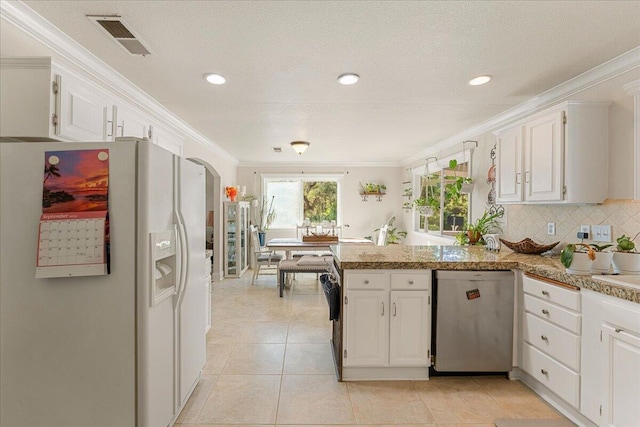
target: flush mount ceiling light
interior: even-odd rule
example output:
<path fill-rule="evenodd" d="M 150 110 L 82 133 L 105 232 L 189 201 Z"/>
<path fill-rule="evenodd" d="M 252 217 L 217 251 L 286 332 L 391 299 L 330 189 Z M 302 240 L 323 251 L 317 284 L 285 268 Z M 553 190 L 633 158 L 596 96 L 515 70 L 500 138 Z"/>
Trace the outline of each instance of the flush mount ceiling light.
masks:
<path fill-rule="evenodd" d="M 203 77 L 210 83 L 216 85 L 221 85 L 225 83 L 226 79 L 221 75 L 213 73 L 208 73 L 210 74 L 205 74 Z"/>
<path fill-rule="evenodd" d="M 344 85 L 351 85 L 357 83 L 360 77 L 356 74 L 352 73 L 344 73 L 337 78 L 338 82 Z"/>
<path fill-rule="evenodd" d="M 487 83 L 492 79 L 492 75 L 482 75 L 474 78 L 469 81 L 468 84 L 472 86 L 476 86 L 483 85 Z"/>
<path fill-rule="evenodd" d="M 291 147 L 300 155 L 304 153 L 308 147 L 309 147 L 310 143 L 305 141 L 294 141 L 290 143 Z"/>

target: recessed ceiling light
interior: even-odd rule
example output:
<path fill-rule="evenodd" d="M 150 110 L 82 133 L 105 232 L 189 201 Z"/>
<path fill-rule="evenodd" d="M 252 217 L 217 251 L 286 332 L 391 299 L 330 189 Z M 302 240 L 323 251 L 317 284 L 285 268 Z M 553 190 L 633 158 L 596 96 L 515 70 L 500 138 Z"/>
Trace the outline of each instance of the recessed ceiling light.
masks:
<path fill-rule="evenodd" d="M 485 84 L 489 82 L 492 78 L 492 76 L 488 75 L 482 75 L 472 79 L 467 83 L 472 86 L 477 86 Z"/>
<path fill-rule="evenodd" d="M 221 85 L 225 83 L 226 79 L 221 75 L 213 73 L 209 73 L 211 74 L 205 74 L 204 77 L 209 83 L 216 85 Z"/>
<path fill-rule="evenodd" d="M 352 73 L 347 73 L 340 75 L 338 78 L 338 82 L 344 85 L 351 85 L 357 83 L 360 77 L 356 74 Z"/>

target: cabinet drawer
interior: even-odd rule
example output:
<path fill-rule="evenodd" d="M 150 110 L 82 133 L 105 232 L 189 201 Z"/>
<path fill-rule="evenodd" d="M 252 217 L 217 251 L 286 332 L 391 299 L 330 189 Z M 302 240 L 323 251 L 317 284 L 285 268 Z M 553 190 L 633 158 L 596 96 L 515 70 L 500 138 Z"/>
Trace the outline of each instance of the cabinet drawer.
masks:
<path fill-rule="evenodd" d="M 581 315 L 574 312 L 539 299 L 528 294 L 524 294 L 524 307 L 525 311 L 536 315 L 554 324 L 562 327 L 578 335 L 581 335 Z"/>
<path fill-rule="evenodd" d="M 427 290 L 430 288 L 431 276 L 431 271 L 426 272 L 391 272 L 391 290 Z"/>
<path fill-rule="evenodd" d="M 580 311 L 580 296 L 579 291 L 575 291 L 563 288 L 559 286 L 531 278 L 525 275 L 523 278 L 523 286 L 524 292 L 538 297 L 543 300 L 551 302 L 576 311 Z"/>
<path fill-rule="evenodd" d="M 388 285 L 387 274 L 383 271 L 368 271 L 366 272 L 347 272 L 345 275 L 345 287 L 348 289 L 388 289 L 387 283 Z"/>
<path fill-rule="evenodd" d="M 524 340 L 572 369 L 578 372 L 580 364 L 580 339 L 579 337 L 533 315 L 527 312 L 524 317 L 523 330 L 523 336 Z"/>
<path fill-rule="evenodd" d="M 629 304 L 634 305 L 626 301 L 614 302 L 605 301 L 603 304 L 603 311 L 604 321 L 612 325 L 620 327 L 628 333 L 640 336 L 640 305 L 636 307 L 628 307 Z"/>
<path fill-rule="evenodd" d="M 579 375 L 559 363 L 527 343 L 523 345 L 523 369 L 563 399 L 573 406 L 577 408 L 579 400 Z"/>

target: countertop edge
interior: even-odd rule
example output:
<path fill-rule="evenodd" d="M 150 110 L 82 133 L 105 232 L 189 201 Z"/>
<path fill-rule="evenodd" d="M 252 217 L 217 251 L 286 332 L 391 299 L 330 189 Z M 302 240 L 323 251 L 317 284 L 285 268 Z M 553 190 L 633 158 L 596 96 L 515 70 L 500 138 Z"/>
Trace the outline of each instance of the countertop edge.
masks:
<path fill-rule="evenodd" d="M 595 279 L 590 276 L 571 275 L 558 270 L 543 266 L 535 265 L 520 261 L 435 261 L 413 262 L 409 261 L 403 262 L 366 261 L 362 262 L 341 262 L 336 256 L 336 263 L 341 270 L 378 269 L 392 270 L 399 269 L 468 270 L 519 270 L 572 285 L 582 289 L 588 289 L 603 294 L 640 304 L 640 290 L 634 288 Z"/>

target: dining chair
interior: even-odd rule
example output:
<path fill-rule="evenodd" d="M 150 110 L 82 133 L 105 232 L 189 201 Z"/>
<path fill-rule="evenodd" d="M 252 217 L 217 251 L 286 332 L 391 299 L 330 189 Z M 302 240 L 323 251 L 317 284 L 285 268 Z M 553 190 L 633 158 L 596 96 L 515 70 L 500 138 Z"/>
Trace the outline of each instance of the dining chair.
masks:
<path fill-rule="evenodd" d="M 377 245 L 380 246 L 385 246 L 386 244 L 388 228 L 388 224 L 383 224 L 385 225 L 381 226 L 379 232 L 377 241 Z"/>
<path fill-rule="evenodd" d="M 251 225 L 251 241 L 255 267 L 254 270 L 252 280 L 252 286 L 260 271 L 261 267 L 268 267 L 277 268 L 279 264 L 283 259 L 283 255 L 275 253 L 276 252 L 260 246 L 257 227 Z"/>

